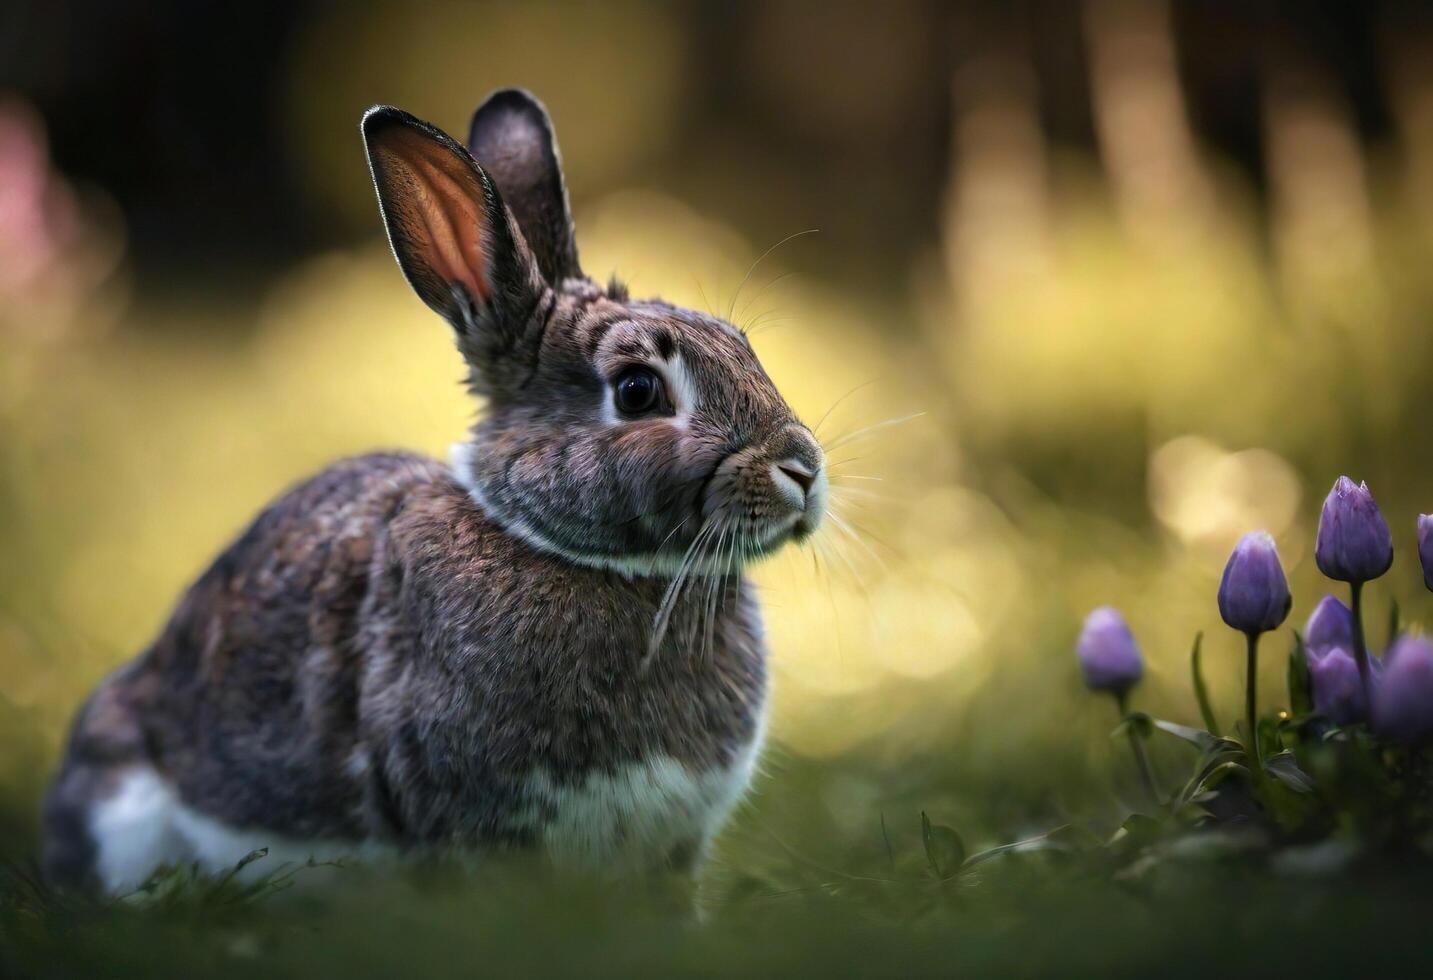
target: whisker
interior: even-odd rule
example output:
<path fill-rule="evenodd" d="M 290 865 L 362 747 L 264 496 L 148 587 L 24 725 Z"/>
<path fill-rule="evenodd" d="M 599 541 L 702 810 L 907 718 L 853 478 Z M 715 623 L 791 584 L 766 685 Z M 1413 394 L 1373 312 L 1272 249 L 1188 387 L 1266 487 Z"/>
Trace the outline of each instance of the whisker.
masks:
<path fill-rule="evenodd" d="M 702 300 L 703 306 L 708 314 L 715 318 L 716 314 L 709 301 L 703 287 L 697 277 L 693 275 L 693 282 L 697 289 Z"/>
<path fill-rule="evenodd" d="M 885 494 L 859 487 L 847 486 L 836 484 L 828 487 L 832 500 L 849 500 L 854 499 L 859 500 L 888 501 L 892 499 L 889 494 Z"/>
<path fill-rule="evenodd" d="M 851 396 L 875 383 L 875 379 L 869 379 L 851 389 L 836 399 L 828 408 L 812 429 L 813 435 L 817 434 L 836 408 Z"/>
<path fill-rule="evenodd" d="M 868 525 L 859 522 L 850 510 L 850 505 L 860 506 L 863 502 L 841 497 L 832 497 L 832 509 L 842 516 L 850 526 L 861 535 L 882 546 L 891 554 L 898 557 L 903 555 L 901 549 L 894 547 L 880 535 L 873 532 Z M 880 506 L 884 509 L 892 498 L 886 497 L 880 497 Z M 851 492 L 856 488 L 843 488 L 847 492 Z M 864 516 L 865 511 L 859 513 Z"/>
<path fill-rule="evenodd" d="M 725 524 L 716 539 L 714 547 L 710 549 L 710 556 L 717 560 L 711 572 L 707 586 L 699 608 L 701 615 L 698 621 L 705 622 L 700 649 L 700 659 L 705 662 L 709 659 L 714 640 L 715 618 L 715 602 L 717 590 L 725 579 L 724 564 L 722 560 L 723 547 L 729 531 L 734 528 L 734 524 Z"/>
<path fill-rule="evenodd" d="M 654 658 L 666 634 L 670 619 L 679 594 L 693 567 L 693 561 L 706 540 L 711 537 L 711 532 L 719 526 L 714 520 L 709 519 L 698 532 L 689 546 L 677 571 L 663 596 L 654 619 L 653 631 L 649 647 L 639 667 L 639 672 L 645 672 Z"/>
<path fill-rule="evenodd" d="M 729 588 L 723 595 L 723 607 L 728 598 L 736 598 L 740 596 L 741 582 L 740 573 L 750 559 L 759 552 L 759 541 L 754 534 L 744 533 L 737 537 L 735 556 L 737 563 L 738 576 Z"/>
<path fill-rule="evenodd" d="M 812 228 L 791 234 L 774 244 L 761 254 L 752 264 L 734 292 L 727 314 L 726 320 L 730 321 L 738 299 L 742 290 L 762 261 L 779 248 L 794 239 L 819 232 L 819 229 Z"/>
<path fill-rule="evenodd" d="M 921 411 L 875 423 L 841 436 L 825 446 L 826 451 L 830 452 L 859 438 L 872 433 L 922 417 L 928 413 Z"/>
<path fill-rule="evenodd" d="M 715 644 L 714 636 L 718 602 L 730 572 L 730 558 L 728 544 L 740 532 L 736 522 L 730 522 L 724 525 L 723 530 L 708 553 L 710 572 L 708 586 L 702 609 L 705 619 L 703 642 L 698 653 L 703 661 L 709 661 Z"/>
<path fill-rule="evenodd" d="M 752 306 L 769 288 L 783 281 L 796 275 L 796 271 L 788 271 L 777 276 L 769 280 L 745 303 L 740 311 L 736 314 L 739 319 L 744 318 L 746 313 Z"/>
<path fill-rule="evenodd" d="M 732 587 L 734 575 L 738 575 L 737 554 L 746 535 L 739 526 L 734 526 L 732 535 L 727 546 L 726 554 L 722 561 L 723 574 L 714 595 L 709 631 L 712 641 L 708 651 L 709 660 L 715 650 L 715 620 L 725 608 L 729 592 Z"/>
<path fill-rule="evenodd" d="M 849 572 L 853 581 L 865 600 L 869 602 L 870 591 L 868 584 L 855 567 L 843 549 L 836 547 L 836 542 L 832 539 L 827 539 L 827 544 Z"/>
<path fill-rule="evenodd" d="M 838 602 L 836 594 L 838 577 L 843 580 L 849 577 L 851 585 L 861 594 L 863 603 L 869 606 L 868 590 L 849 563 L 845 561 L 846 574 L 838 574 L 833 554 L 838 554 L 830 537 L 813 539 L 816 546 L 814 550 L 815 563 L 830 610 L 830 622 L 833 628 L 837 663 L 845 665 L 849 660 L 850 654 L 846 647 L 846 636 L 842 626 L 842 604 Z"/>
<path fill-rule="evenodd" d="M 884 574 L 889 575 L 889 568 L 884 560 L 842 517 L 833 510 L 828 512 L 828 516 L 832 521 L 835 527 L 846 534 L 849 538 L 862 547 L 866 552 L 881 568 Z"/>
<path fill-rule="evenodd" d="M 655 554 L 660 555 L 661 551 L 676 533 L 685 525 L 691 514 L 688 514 L 682 518 L 662 540 L 655 550 Z M 842 488 L 843 490 L 849 490 L 853 488 Z"/>
<path fill-rule="evenodd" d="M 744 331 L 747 336 L 752 336 L 780 323 L 793 321 L 798 318 L 794 315 L 773 316 L 763 315 L 747 326 Z"/>
<path fill-rule="evenodd" d="M 838 609 L 832 578 L 828 567 L 829 561 L 823 564 L 825 553 L 825 543 L 818 541 L 812 552 L 814 569 L 821 584 L 830 608 L 831 616 L 830 621 L 835 629 L 836 653 L 838 662 L 844 663 L 846 659 Z"/>
<path fill-rule="evenodd" d="M 862 537 L 884 549 L 891 555 L 898 558 L 904 557 L 905 552 L 891 543 L 883 537 L 874 533 L 866 526 L 848 518 L 848 522 Z"/>

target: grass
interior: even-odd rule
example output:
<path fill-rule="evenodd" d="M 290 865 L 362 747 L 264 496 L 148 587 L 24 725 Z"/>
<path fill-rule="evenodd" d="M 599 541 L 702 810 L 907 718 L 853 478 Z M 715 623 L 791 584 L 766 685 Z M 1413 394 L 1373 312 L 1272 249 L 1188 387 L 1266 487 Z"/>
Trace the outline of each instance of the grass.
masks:
<path fill-rule="evenodd" d="M 171 868 L 142 895 L 100 904 L 57 894 L 41 884 L 26 853 L 34 842 L 11 840 L 0 882 L 0 976 L 429 977 L 485 975 L 683 976 L 1188 975 L 1265 970 L 1334 976 L 1384 967 L 1405 975 L 1433 957 L 1422 926 L 1433 913 L 1433 880 L 1422 867 L 1375 864 L 1332 878 L 1277 874 L 1259 857 L 1228 851 L 1116 866 L 1102 858 L 1047 851 L 1001 854 L 948 878 L 937 877 L 921 841 L 921 815 L 851 791 L 864 778 L 849 762 L 832 767 L 791 765 L 765 782 L 754 804 L 739 815 L 693 890 L 673 881 L 602 882 L 560 876 L 524 857 L 498 855 L 471 868 L 439 863 L 385 870 L 355 864 L 277 868 L 249 884 Z M 999 810 L 1008 785 L 991 779 L 964 785 L 966 797 L 989 801 L 986 817 Z M 1080 826 L 1103 836 L 1122 811 L 1112 806 Z"/>

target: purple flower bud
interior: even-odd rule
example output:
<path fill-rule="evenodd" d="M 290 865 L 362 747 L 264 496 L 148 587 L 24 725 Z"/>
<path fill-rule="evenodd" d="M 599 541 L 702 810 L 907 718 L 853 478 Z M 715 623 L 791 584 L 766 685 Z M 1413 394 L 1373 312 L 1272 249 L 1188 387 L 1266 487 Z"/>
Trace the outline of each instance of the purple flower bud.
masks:
<path fill-rule="evenodd" d="M 1142 658 L 1134 637 L 1119 612 L 1111 607 L 1099 607 L 1087 616 L 1077 643 L 1076 650 L 1086 685 L 1092 690 L 1123 693 L 1140 680 L 1143 670 Z"/>
<path fill-rule="evenodd" d="M 1230 627 L 1249 634 L 1256 634 L 1275 629 L 1284 622 L 1291 608 L 1292 600 L 1272 536 L 1262 531 L 1245 534 L 1237 544 L 1224 570 L 1218 593 L 1218 603 L 1222 618 Z"/>
<path fill-rule="evenodd" d="M 1385 657 L 1381 676 L 1373 691 L 1372 719 L 1374 730 L 1381 736 L 1403 742 L 1416 743 L 1428 740 L 1433 734 L 1433 644 L 1424 636 L 1404 635 L 1398 639 Z"/>
<path fill-rule="evenodd" d="M 1324 502 L 1317 534 L 1315 554 L 1318 567 L 1327 577 L 1340 581 L 1355 583 L 1370 581 L 1382 575 L 1391 566 L 1393 555 L 1391 534 L 1366 484 L 1355 485 L 1347 476 L 1340 476 Z"/>
<path fill-rule="evenodd" d="M 1310 675 L 1312 680 L 1314 705 L 1316 710 L 1338 725 L 1347 725 L 1367 720 L 1368 708 L 1357 663 L 1345 647 L 1327 648 L 1319 659 L 1310 662 Z"/>
<path fill-rule="evenodd" d="M 1424 576 L 1425 584 L 1429 590 L 1433 592 L 1433 515 L 1420 514 L 1417 521 L 1418 553 Z"/>
<path fill-rule="evenodd" d="M 1334 648 L 1341 648 L 1346 652 L 1353 649 L 1353 624 L 1351 611 L 1334 595 L 1326 595 L 1316 606 L 1307 623 L 1305 633 L 1305 652 L 1310 665 Z"/>

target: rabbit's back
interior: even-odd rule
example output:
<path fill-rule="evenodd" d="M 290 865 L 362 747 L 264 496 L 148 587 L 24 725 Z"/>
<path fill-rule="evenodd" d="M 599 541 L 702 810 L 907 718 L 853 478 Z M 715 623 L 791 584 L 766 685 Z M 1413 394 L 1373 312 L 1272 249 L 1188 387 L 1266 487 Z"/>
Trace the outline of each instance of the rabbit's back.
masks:
<path fill-rule="evenodd" d="M 152 710 L 144 712 L 153 757 L 185 800 L 234 824 L 264 826 L 296 836 L 365 836 L 372 827 L 360 784 L 341 764 L 354 753 L 360 737 L 359 694 L 375 642 L 371 628 L 373 604 L 383 600 L 375 571 L 383 566 L 387 525 L 416 494 L 449 478 L 437 462 L 407 454 L 374 454 L 337 463 L 278 499 L 218 558 L 187 594 L 143 663 L 137 683 L 148 688 Z"/>

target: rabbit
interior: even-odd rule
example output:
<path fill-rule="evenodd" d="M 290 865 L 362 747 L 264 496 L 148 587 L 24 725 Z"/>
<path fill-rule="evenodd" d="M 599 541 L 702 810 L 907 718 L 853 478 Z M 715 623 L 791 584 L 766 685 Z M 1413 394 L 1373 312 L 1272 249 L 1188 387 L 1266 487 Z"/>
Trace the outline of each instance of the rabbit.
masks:
<path fill-rule="evenodd" d="M 780 396 L 742 332 L 723 319 L 656 300 L 633 300 L 616 280 L 601 286 L 581 271 L 557 145 L 546 109 L 528 92 L 497 91 L 475 113 L 467 146 L 397 108 L 376 105 L 362 117 L 361 132 L 387 238 L 404 277 L 421 299 L 448 322 L 483 412 L 448 464 L 404 452 L 370 454 L 337 463 L 272 502 L 187 590 L 153 645 L 102 682 L 79 711 L 43 808 L 43 870 L 56 884 L 115 895 L 142 887 L 162 865 L 191 865 L 218 874 L 263 847 L 257 869 L 310 858 L 534 852 L 555 866 L 604 875 L 695 874 L 714 835 L 747 789 L 763 740 L 768 702 L 767 649 L 748 565 L 819 528 L 829 492 L 821 445 Z"/>

